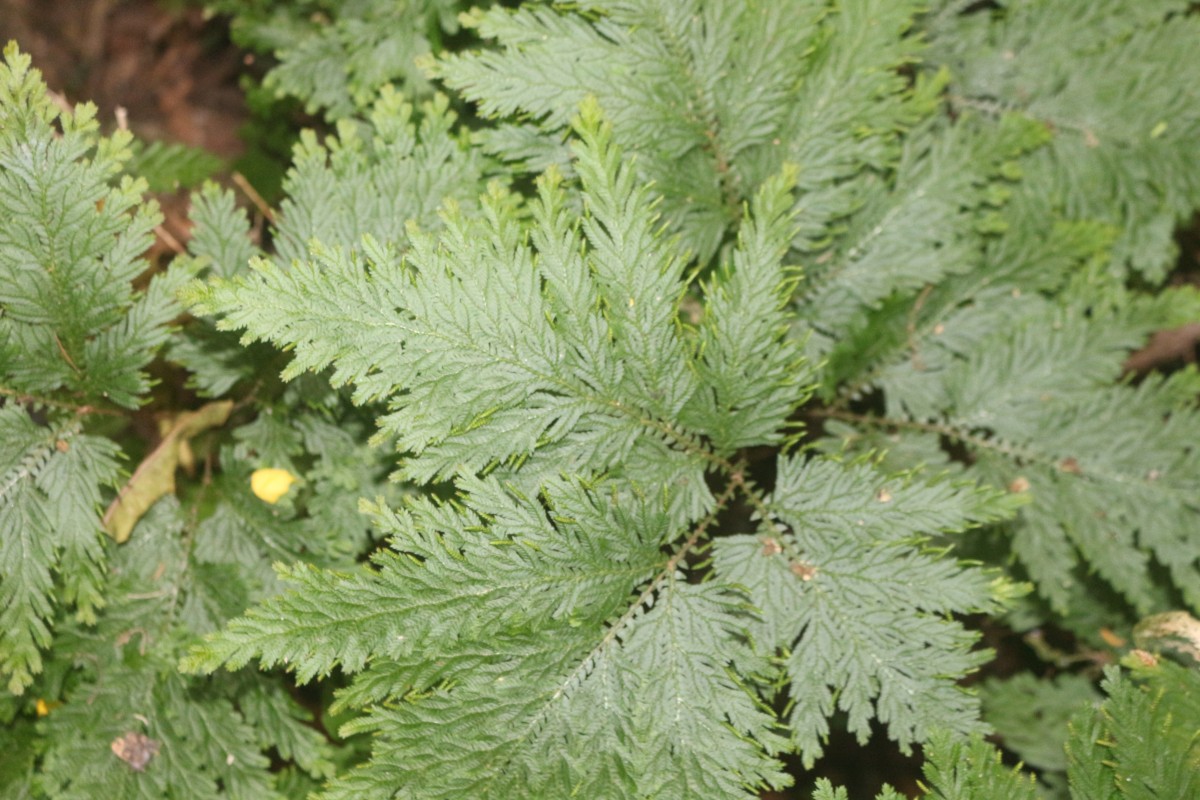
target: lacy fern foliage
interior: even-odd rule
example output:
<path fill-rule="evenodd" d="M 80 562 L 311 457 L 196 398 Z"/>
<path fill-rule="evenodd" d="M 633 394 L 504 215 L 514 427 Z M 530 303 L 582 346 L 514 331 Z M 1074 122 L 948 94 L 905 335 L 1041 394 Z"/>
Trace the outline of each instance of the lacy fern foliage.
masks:
<path fill-rule="evenodd" d="M 73 604 L 80 619 L 91 622 L 105 601 L 102 590 L 105 555 L 97 511 L 103 488 L 116 483 L 118 450 L 109 439 L 85 434 L 78 419 L 60 409 L 95 405 L 133 407 L 150 383 L 143 369 L 168 336 L 167 323 L 180 311 L 173 294 L 189 273 L 177 267 L 154 278 L 144 292 L 134 292 L 131 282 L 145 268 L 140 256 L 158 219 L 154 207 L 141 205 L 143 184 L 127 177 L 115 180 L 128 154 L 129 134 L 100 138 L 93 105 L 80 106 L 70 113 L 56 109 L 28 58 L 10 44 L 0 67 L 0 202 L 6 219 L 0 233 L 0 366 L 3 396 L 42 405 L 47 424 L 38 424 L 17 404 L 0 407 L 0 527 L 0 672 L 12 692 L 22 692 L 42 668 L 41 650 L 50 645 L 56 604 Z M 56 587 L 55 570 L 65 577 Z"/>
<path fill-rule="evenodd" d="M 796 0 L 604 0 L 458 11 L 456 2 L 214 2 L 244 41 L 278 55 L 267 86 L 325 113 L 328 135 L 300 132 L 278 206 L 257 220 L 215 183 L 193 194 L 189 250 L 164 267 L 141 258 L 158 220 L 125 133 L 101 137 L 90 106 L 61 113 L 15 47 L 0 70 L 0 676 L 0 794 L 37 797 L 421 797 L 749 798 L 783 790 L 824 756 L 839 730 L 863 742 L 876 730 L 904 753 L 923 746 L 927 798 L 1095 799 L 1196 794 L 1195 613 L 1200 612 L 1200 420 L 1197 371 L 1133 373 L 1127 359 L 1153 332 L 1200 319 L 1200 292 L 1165 282 L 1175 226 L 1200 205 L 1193 47 L 1200 18 L 1188 2 Z M 990 659 L 978 629 L 1026 635 L 1060 679 L 963 682 Z M 1038 773 L 1012 769 L 982 736 L 990 733 Z M 1041 633 L 1056 626 L 1072 634 L 1072 653 L 1058 653 Z M 119 535 L 106 523 L 103 505 L 125 510 Z M 819 800 L 846 798 L 845 790 L 817 781 Z"/>
<path fill-rule="evenodd" d="M 846 708 L 859 735 L 878 716 L 902 744 L 922 739 L 936 723 L 972 731 L 978 711 L 950 679 L 974 667 L 973 636 L 942 614 L 993 608 L 992 578 L 922 548 L 928 532 L 974 526 L 1009 513 L 1007 499 L 949 484 L 890 479 L 870 465 L 783 458 L 773 496 L 750 484 L 736 455 L 742 448 L 784 443 L 787 418 L 809 394 L 800 341 L 786 338 L 784 310 L 795 279 L 781 260 L 793 236 L 790 170 L 763 184 L 729 261 L 706 286 L 707 314 L 693 326 L 678 319 L 685 292 L 679 243 L 661 233 L 649 193 L 616 147 L 595 103 L 584 103 L 573 148 L 578 190 L 549 169 L 531 209 L 493 189 L 476 218 L 449 207 L 439 237 L 413 231 L 404 259 L 368 238 L 360 253 L 316 248 L 313 260 L 282 269 L 260 260 L 250 276 L 189 288 L 192 306 L 296 353 L 287 374 L 333 366 L 332 381 L 353 383 L 359 401 L 389 398 L 381 427 L 407 454 L 401 473 L 411 481 L 457 479 L 454 504 L 417 501 L 398 513 L 374 508 L 392 544 L 366 571 L 343 575 L 296 568 L 280 573 L 293 588 L 235 623 L 187 659 L 192 669 L 259 660 L 292 668 L 301 681 L 328 675 L 335 666 L 361 675 L 342 702 L 374 709 L 352 729 L 378 732 L 372 762 L 330 791 L 329 797 L 371 796 L 398 782 L 425 796 L 509 796 L 523 787 L 540 795 L 632 796 L 656 785 L 667 796 L 730 796 L 784 782 L 773 754 L 793 746 L 813 760 L 835 708 Z M 761 530 L 718 539 L 710 569 L 694 560 L 735 498 L 760 508 Z M 778 675 L 792 675 L 792 729 L 778 723 L 769 707 Z M 845 626 L 858 606 L 877 609 L 846 641 Z M 580 480 L 558 478 L 567 463 Z"/>

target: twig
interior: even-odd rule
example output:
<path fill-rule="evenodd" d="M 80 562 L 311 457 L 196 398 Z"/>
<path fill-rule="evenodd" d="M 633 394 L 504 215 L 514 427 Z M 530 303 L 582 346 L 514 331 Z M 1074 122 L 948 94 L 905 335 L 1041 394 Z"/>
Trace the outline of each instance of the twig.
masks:
<path fill-rule="evenodd" d="M 154 227 L 155 233 L 166 246 L 176 254 L 180 254 L 184 252 L 186 248 L 161 224 Z"/>
<path fill-rule="evenodd" d="M 275 221 L 274 212 L 258 192 L 241 173 L 235 171 L 232 175 L 233 181 L 251 201 L 265 218 L 273 224 Z"/>

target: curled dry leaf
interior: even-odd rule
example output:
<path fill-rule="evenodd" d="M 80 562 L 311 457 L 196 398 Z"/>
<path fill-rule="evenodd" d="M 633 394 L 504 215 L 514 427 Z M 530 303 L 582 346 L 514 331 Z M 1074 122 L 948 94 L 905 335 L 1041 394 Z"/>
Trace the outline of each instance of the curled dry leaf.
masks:
<path fill-rule="evenodd" d="M 1170 650 L 1189 657 L 1195 662 L 1200 663 L 1200 621 L 1187 612 L 1178 610 L 1147 616 L 1134 627 L 1133 638 L 1136 645 L 1141 650 L 1153 651 Z"/>
<path fill-rule="evenodd" d="M 175 490 L 175 472 L 180 462 L 181 450 L 189 439 L 205 430 L 224 424 L 232 411 L 233 403 L 227 400 L 208 404 L 197 410 L 180 414 L 164 435 L 162 441 L 141 463 L 106 511 L 103 520 L 105 530 L 118 544 L 126 541 L 137 522 L 158 499 Z"/>

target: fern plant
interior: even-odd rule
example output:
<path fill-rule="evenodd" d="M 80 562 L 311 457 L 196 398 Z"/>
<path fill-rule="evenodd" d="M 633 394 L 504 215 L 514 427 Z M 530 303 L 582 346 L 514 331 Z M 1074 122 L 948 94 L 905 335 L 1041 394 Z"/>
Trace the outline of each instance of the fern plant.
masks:
<path fill-rule="evenodd" d="M 89 109 L 59 116 L 15 48 L 0 79 L 0 197 L 13 214 L 0 242 L 3 454 L 0 664 L 9 683 L 0 785 L 17 797 L 754 797 L 792 784 L 785 757 L 812 769 L 837 726 L 863 741 L 879 730 L 905 752 L 924 745 L 926 796 L 942 798 L 1188 796 L 1196 790 L 1195 620 L 1200 608 L 1196 372 L 1124 377 L 1121 364 L 1152 332 L 1197 318 L 1197 292 L 1165 285 L 1174 226 L 1200 204 L 1200 174 L 1186 157 L 1200 127 L 1187 54 L 1198 23 L 1188 3 L 968 2 L 593 2 L 473 11 L 460 18 L 481 45 L 421 60 L 446 97 L 413 80 L 375 92 L 384 72 L 304 73 L 339 90 L 287 89 L 328 110 L 333 134 L 302 133 L 266 249 L 229 193 L 211 184 L 193 196 L 194 240 L 165 273 L 135 281 L 154 218 L 137 182 L 118 178 L 128 141 L 98 137 Z M 976 627 L 987 617 L 1020 632 L 1052 624 L 1072 633 L 1092 664 L 1138 644 L 1097 692 L 1087 671 L 1050 681 L 963 682 L 989 660 Z M 410 39 L 417 28 L 383 25 L 367 2 L 291 29 L 283 62 L 353 30 Z M 1011 769 L 981 736 L 993 731 L 1041 775 Z M 243 12 L 292 14 L 308 5 L 258 4 Z M 354 64 L 392 70 L 367 47 Z M 444 21 L 445 3 L 409 7 Z M 133 435 L 155 414 L 158 436 Z M 847 797 L 826 781 L 813 797 Z"/>
<path fill-rule="evenodd" d="M 229 14 L 231 35 L 240 46 L 266 54 L 273 61 L 262 86 L 276 98 L 292 97 L 302 102 L 309 113 L 321 113 L 333 121 L 369 107 L 380 88 L 390 83 L 403 84 L 415 95 L 431 95 L 430 82 L 417 66 L 417 59 L 441 48 L 442 39 L 458 33 L 457 13 L 466 8 L 456 0 L 421 0 L 399 3 L 370 0 L 331 2 L 327 0 L 215 0 L 205 4 L 210 12 Z"/>

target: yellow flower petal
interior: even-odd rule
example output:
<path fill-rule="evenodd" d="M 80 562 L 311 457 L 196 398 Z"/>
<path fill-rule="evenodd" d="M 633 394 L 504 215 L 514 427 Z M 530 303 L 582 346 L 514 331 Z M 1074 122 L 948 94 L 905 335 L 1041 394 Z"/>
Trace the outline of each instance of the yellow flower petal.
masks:
<path fill-rule="evenodd" d="M 271 468 L 263 468 L 254 471 L 251 476 L 251 489 L 258 498 L 270 504 L 275 504 L 287 493 L 291 485 L 299 479 L 285 469 Z"/>

